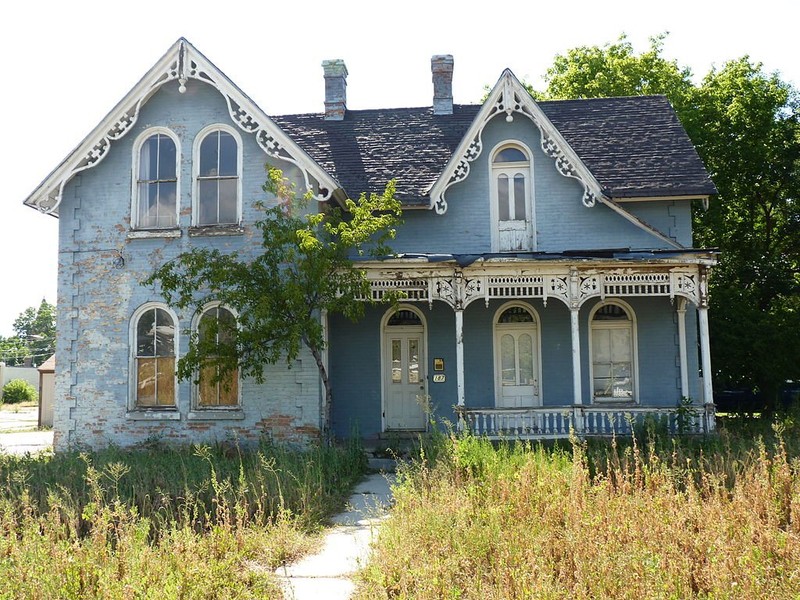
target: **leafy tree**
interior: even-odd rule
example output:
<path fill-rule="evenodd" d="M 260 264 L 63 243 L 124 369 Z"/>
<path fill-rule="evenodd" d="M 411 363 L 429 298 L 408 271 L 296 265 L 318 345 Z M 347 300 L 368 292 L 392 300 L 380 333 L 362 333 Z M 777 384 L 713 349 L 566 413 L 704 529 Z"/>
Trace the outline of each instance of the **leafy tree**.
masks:
<path fill-rule="evenodd" d="M 14 336 L 6 338 L 0 336 L 0 362 L 3 362 L 9 366 L 15 366 L 22 365 L 27 357 L 31 356 L 31 352 L 24 340 Z"/>
<path fill-rule="evenodd" d="M 183 379 L 195 377 L 200 368 L 214 364 L 219 381 L 235 369 L 259 382 L 264 380 L 263 366 L 285 360 L 291 365 L 305 344 L 313 356 L 325 389 L 326 420 L 328 424 L 333 395 L 323 360 L 324 334 L 321 318 L 322 313 L 340 313 L 354 321 L 363 315 L 365 302 L 358 299 L 369 298 L 369 287 L 364 272 L 354 267 L 353 255 L 385 256 L 391 252 L 387 244 L 393 237 L 401 214 L 399 201 L 394 198 L 394 181 L 388 184 L 383 194 L 362 194 L 358 201 L 346 200 L 344 210 L 329 205 L 319 212 L 307 211 L 308 197 L 299 200 L 279 169 L 268 169 L 268 179 L 264 189 L 278 197 L 278 205 L 270 208 L 257 204 L 264 214 L 256 224 L 262 235 L 262 251 L 252 258 L 208 249 L 194 249 L 161 266 L 145 281 L 146 285 L 158 283 L 166 300 L 177 307 L 199 309 L 211 301 L 220 302 L 238 312 L 238 328 L 221 321 L 209 324 L 210 329 L 190 338 L 190 351 L 178 362 L 178 375 Z"/>
<path fill-rule="evenodd" d="M 724 386 L 755 385 L 771 406 L 784 380 L 800 378 L 800 208 L 800 113 L 798 109 L 798 92 L 776 74 L 764 73 L 762 65 L 744 57 L 730 62 L 708 74 L 697 91 L 696 111 L 687 117 L 694 140 L 719 189 L 719 196 L 706 215 L 697 214 L 696 235 L 701 243 L 718 246 L 723 251 L 712 284 L 712 341 L 718 381 Z"/>
<path fill-rule="evenodd" d="M 691 70 L 663 57 L 663 44 L 668 34 L 662 34 L 650 38 L 650 49 L 638 55 L 624 33 L 616 43 L 600 46 L 584 46 L 568 50 L 565 55 L 557 55 L 552 66 L 546 72 L 547 89 L 541 96 L 547 99 L 570 99 L 665 94 L 679 113 L 691 105 L 693 88 Z"/>
<path fill-rule="evenodd" d="M 710 322 L 715 384 L 719 389 L 730 386 L 754 386 L 771 406 L 783 381 L 800 378 L 800 305 L 798 263 L 800 256 L 800 211 L 797 203 L 800 180 L 800 132 L 797 91 L 775 74 L 765 73 L 761 64 L 751 62 L 748 57 L 733 60 L 708 74 L 699 86 L 692 83 L 690 70 L 662 57 L 664 34 L 651 39 L 650 49 L 638 55 L 623 35 L 616 44 L 577 48 L 555 58 L 553 66 L 547 72 L 548 87 L 543 98 L 581 98 L 659 93 L 668 96 L 718 187 L 719 197 L 712 199 L 710 211 L 696 210 L 694 217 L 696 245 L 721 249 L 720 262 L 711 281 L 711 303 Z"/>
<path fill-rule="evenodd" d="M 10 366 L 22 364 L 27 358 L 31 357 L 34 366 L 39 366 L 54 352 L 56 331 L 56 307 L 43 299 L 38 307 L 29 307 L 19 315 L 12 325 L 16 335 L 5 339 L 0 338 L 0 361 L 4 361 Z"/>
<path fill-rule="evenodd" d="M 38 308 L 30 307 L 20 314 L 13 324 L 13 328 L 18 338 L 24 341 L 30 350 L 34 366 L 41 364 L 54 352 L 56 332 L 56 307 L 43 298 Z"/>

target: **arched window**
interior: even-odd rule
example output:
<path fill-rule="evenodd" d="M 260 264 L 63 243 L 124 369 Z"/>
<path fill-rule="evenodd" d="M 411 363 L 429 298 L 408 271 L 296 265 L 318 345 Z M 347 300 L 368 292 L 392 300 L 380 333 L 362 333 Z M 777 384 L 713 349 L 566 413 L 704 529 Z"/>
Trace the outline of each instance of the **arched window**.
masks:
<path fill-rule="evenodd" d="M 518 144 L 506 144 L 500 146 L 493 154 L 491 160 L 492 192 L 492 212 L 494 224 L 493 237 L 495 251 L 528 251 L 535 248 L 533 233 L 532 187 L 531 162 L 529 152 Z"/>
<path fill-rule="evenodd" d="M 178 160 L 179 156 L 177 140 L 172 133 L 165 130 L 159 129 L 147 132 L 137 147 L 135 172 L 136 172 L 133 208 L 134 229 L 161 229 L 177 227 L 178 203 Z"/>
<path fill-rule="evenodd" d="M 174 407 L 176 399 L 176 326 L 174 317 L 164 308 L 149 304 L 134 315 L 134 342 L 135 346 L 134 365 L 135 406 L 139 408 L 151 408 Z"/>
<path fill-rule="evenodd" d="M 617 301 L 599 304 L 591 314 L 590 319 L 592 386 L 594 400 L 634 401 L 636 397 L 636 331 L 632 308 Z"/>
<path fill-rule="evenodd" d="M 494 328 L 495 332 L 494 338 L 496 381 L 496 406 L 506 408 L 528 407 L 541 405 L 539 378 L 540 363 L 539 358 L 539 335 L 537 319 L 532 308 L 518 304 L 502 307 L 496 315 Z"/>
<path fill-rule="evenodd" d="M 221 368 L 215 364 L 207 364 L 200 369 L 198 380 L 196 404 L 200 408 L 234 407 L 239 405 L 239 385 L 238 369 L 233 369 L 220 377 Z M 198 322 L 197 327 L 200 342 L 207 350 L 211 347 L 234 343 L 234 334 L 236 327 L 236 319 L 233 313 L 226 308 L 219 306 L 212 306 L 203 312 Z"/>
<path fill-rule="evenodd" d="M 233 132 L 221 126 L 216 126 L 202 132 L 197 136 L 200 141 L 195 160 L 196 186 L 196 194 L 194 224 L 199 226 L 239 224 L 240 219 L 240 174 L 241 162 L 239 141 Z"/>

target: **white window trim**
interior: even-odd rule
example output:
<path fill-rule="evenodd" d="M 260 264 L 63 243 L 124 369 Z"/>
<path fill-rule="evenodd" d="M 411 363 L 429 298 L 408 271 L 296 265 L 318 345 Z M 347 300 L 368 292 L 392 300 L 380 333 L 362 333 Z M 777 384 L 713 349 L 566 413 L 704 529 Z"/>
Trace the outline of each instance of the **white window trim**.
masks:
<path fill-rule="evenodd" d="M 631 305 L 620 299 L 607 299 L 596 304 L 589 313 L 588 330 L 589 376 L 590 393 L 593 403 L 606 404 L 639 404 L 638 342 L 638 331 L 636 315 Z M 592 340 L 594 315 L 599 309 L 608 305 L 616 305 L 624 309 L 628 313 L 631 331 L 632 357 L 631 371 L 633 379 L 633 398 L 627 399 L 602 397 L 597 399 L 594 394 L 593 359 L 593 344 Z M 605 328 L 620 328 L 628 326 L 611 322 L 606 323 Z"/>
<path fill-rule="evenodd" d="M 530 219 L 530 241 L 531 247 L 529 251 L 536 251 L 537 247 L 534 177 L 534 160 L 532 151 L 526 144 L 519 140 L 513 139 L 507 139 L 494 146 L 488 156 L 488 167 L 490 187 L 489 201 L 490 205 L 491 252 L 500 252 L 499 243 L 497 193 L 498 195 L 497 184 L 495 173 L 502 171 L 504 167 L 494 168 L 494 159 L 499 152 L 507 148 L 516 148 L 521 150 L 528 156 L 526 189 L 527 195 L 526 201 Z M 507 163 L 510 168 L 519 167 L 525 163 Z"/>
<path fill-rule="evenodd" d="M 137 334 L 138 322 L 144 312 L 155 308 L 159 308 L 167 312 L 173 320 L 175 326 L 174 345 L 176 368 L 180 352 L 180 322 L 175 312 L 168 306 L 161 302 L 148 302 L 136 308 L 129 320 L 129 357 L 128 380 L 129 392 L 127 418 L 134 420 L 176 420 L 180 418 L 179 407 L 179 383 L 176 369 L 174 376 L 175 404 L 171 406 L 159 407 L 146 407 L 137 405 L 136 364 Z"/>
<path fill-rule="evenodd" d="M 424 314 L 418 307 L 408 304 L 399 304 L 388 309 L 382 317 L 380 325 L 380 345 L 381 367 L 380 375 L 381 381 L 381 431 L 386 433 L 386 400 L 387 396 L 386 381 L 387 366 L 391 363 L 391 357 L 387 354 L 386 343 L 386 336 L 389 321 L 396 312 L 403 310 L 409 310 L 419 317 L 422 326 L 410 325 L 404 325 L 392 326 L 392 330 L 422 333 L 422 352 L 424 359 L 422 377 L 425 395 L 429 394 L 428 377 L 428 365 L 429 361 L 428 348 L 428 325 Z M 428 425 L 426 421 L 426 430 Z"/>
<path fill-rule="evenodd" d="M 188 420 L 205 420 L 244 419 L 242 404 L 242 380 L 240 369 L 237 374 L 237 404 L 233 406 L 209 406 L 201 407 L 199 403 L 199 373 L 193 379 L 191 388 L 191 408 L 188 416 Z M 239 323 L 239 315 L 234 309 L 220 302 L 214 302 L 206 303 L 192 318 L 191 329 L 192 335 L 198 331 L 201 318 L 209 311 L 216 308 L 222 308 L 230 312 L 236 320 L 238 329 Z"/>
<path fill-rule="evenodd" d="M 181 174 L 182 150 L 179 137 L 170 129 L 163 127 L 150 127 L 141 133 L 136 139 L 133 146 L 132 167 L 131 211 L 130 218 L 131 230 L 141 232 L 167 232 L 179 229 L 181 194 Z M 141 153 L 142 144 L 155 134 L 162 134 L 171 138 L 176 147 L 176 190 L 175 213 L 175 226 L 163 228 L 155 227 L 140 227 L 138 220 L 139 213 L 138 208 L 139 197 L 138 183 Z M 152 237 L 160 237 L 157 233 Z"/>
<path fill-rule="evenodd" d="M 243 142 L 239 132 L 225 124 L 219 123 L 204 127 L 195 137 L 193 144 L 192 177 L 192 227 L 202 227 L 206 228 L 240 226 L 242 222 L 242 216 L 243 200 L 242 196 L 243 152 Z M 199 187 L 200 149 L 202 142 L 207 135 L 217 131 L 223 131 L 232 135 L 237 144 L 237 223 L 212 224 L 200 225 L 198 221 L 199 215 Z"/>
<path fill-rule="evenodd" d="M 535 337 L 535 341 L 537 353 L 538 385 L 538 395 L 540 406 L 544 404 L 543 385 L 542 356 L 542 349 L 541 340 L 542 336 L 541 323 L 538 313 L 531 305 L 524 302 L 516 301 L 511 301 L 505 303 L 498 308 L 493 317 L 493 330 L 492 334 L 493 342 L 493 362 L 495 397 L 495 406 L 502 393 L 501 386 L 501 374 L 499 371 L 499 359 L 498 348 L 496 348 L 498 325 L 501 329 L 509 324 L 499 324 L 499 319 L 504 312 L 510 308 L 515 307 L 521 307 L 527 311 L 533 316 L 534 324 L 526 329 L 535 329 L 536 333 Z M 519 329 L 523 328 L 521 323 Z"/>

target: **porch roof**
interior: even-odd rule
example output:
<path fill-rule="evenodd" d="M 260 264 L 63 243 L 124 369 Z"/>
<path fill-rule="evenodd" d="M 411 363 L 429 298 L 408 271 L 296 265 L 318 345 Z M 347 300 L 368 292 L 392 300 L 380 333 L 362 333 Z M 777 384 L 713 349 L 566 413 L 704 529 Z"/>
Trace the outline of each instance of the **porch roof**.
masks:
<path fill-rule="evenodd" d="M 352 259 L 357 262 L 392 261 L 400 261 L 432 263 L 454 262 L 460 267 L 467 267 L 477 263 L 495 262 L 500 263 L 519 261 L 566 262 L 585 261 L 643 261 L 668 262 L 672 261 L 714 264 L 719 253 L 718 249 L 662 249 L 664 250 L 619 248 L 620 249 L 600 249 L 574 250 L 559 252 L 513 252 L 465 254 L 431 253 L 402 253 L 397 255 L 378 257 L 359 256 Z"/>

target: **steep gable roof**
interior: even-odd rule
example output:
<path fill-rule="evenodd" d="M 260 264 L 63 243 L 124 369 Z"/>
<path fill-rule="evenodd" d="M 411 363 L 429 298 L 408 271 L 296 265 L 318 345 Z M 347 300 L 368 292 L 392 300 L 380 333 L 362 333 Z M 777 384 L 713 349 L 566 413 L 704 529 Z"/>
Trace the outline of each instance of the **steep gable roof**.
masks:
<path fill-rule="evenodd" d="M 347 111 L 343 121 L 326 121 L 323 114 L 273 115 L 273 120 L 292 137 L 351 194 L 381 191 L 389 179 L 397 178 L 397 196 L 405 205 L 430 207 L 435 200 L 430 197 L 431 189 L 441 176 L 473 125 L 482 105 L 454 105 L 453 115 L 434 115 L 431 107 Z M 539 108 L 597 182 L 601 194 L 609 199 L 669 196 L 704 197 L 717 192 L 694 147 L 666 98 L 661 95 L 583 100 L 537 102 Z"/>
<path fill-rule="evenodd" d="M 319 185 L 321 199 L 327 199 L 340 185 L 287 135 L 245 94 L 231 80 L 184 38 L 180 38 L 95 128 L 48 176 L 24 202 L 48 214 L 57 215 L 64 186 L 76 175 L 99 164 L 107 155 L 114 142 L 124 137 L 137 121 L 141 107 L 167 82 L 176 82 L 183 94 L 187 80 L 194 79 L 215 87 L 225 98 L 231 119 L 242 131 L 254 135 L 258 144 L 267 155 L 291 162 L 299 167 L 310 190 L 312 179 Z"/>

